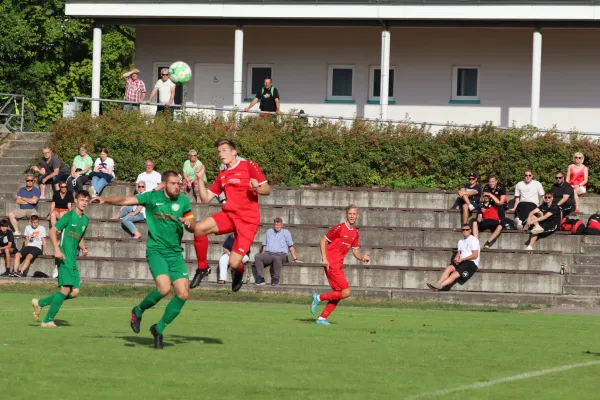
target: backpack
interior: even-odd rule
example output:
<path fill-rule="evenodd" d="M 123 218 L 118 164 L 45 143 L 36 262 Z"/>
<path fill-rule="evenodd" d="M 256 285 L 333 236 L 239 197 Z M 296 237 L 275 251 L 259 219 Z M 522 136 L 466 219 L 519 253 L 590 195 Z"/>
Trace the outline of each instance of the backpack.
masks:
<path fill-rule="evenodd" d="M 274 91 L 275 89 L 272 85 L 270 91 L 272 98 L 274 95 Z M 263 86 L 261 89 L 261 96 L 263 96 L 265 92 L 265 88 Z"/>
<path fill-rule="evenodd" d="M 505 218 L 503 222 L 503 229 L 508 230 L 516 230 L 516 226 L 513 219 Z"/>
<path fill-rule="evenodd" d="M 588 221 L 586 232 L 589 235 L 600 235 L 600 214 L 596 213 L 591 215 Z"/>
<path fill-rule="evenodd" d="M 572 234 L 579 235 L 586 233 L 586 227 L 582 220 L 577 219 L 573 219 L 565 217 L 561 220 L 560 227 L 560 231 L 567 231 Z"/>

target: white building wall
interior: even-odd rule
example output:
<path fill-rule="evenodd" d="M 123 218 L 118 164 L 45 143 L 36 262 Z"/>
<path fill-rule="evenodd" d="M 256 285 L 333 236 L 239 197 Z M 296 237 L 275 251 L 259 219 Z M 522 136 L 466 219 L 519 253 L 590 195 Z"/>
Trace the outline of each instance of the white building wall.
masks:
<path fill-rule="evenodd" d="M 478 124 L 489 121 L 502 126 L 528 124 L 531 93 L 531 66 L 533 30 L 520 29 L 444 28 L 391 28 L 391 65 L 396 67 L 395 104 L 388 107 L 389 119 L 410 119 L 414 121 L 445 122 Z M 273 64 L 273 80 L 281 95 L 282 111 L 303 109 L 307 114 L 378 117 L 380 106 L 367 104 L 369 85 L 369 66 L 380 64 L 381 28 L 246 27 L 244 39 L 244 76 L 243 93 L 246 98 L 247 64 Z M 540 126 L 600 132 L 597 115 L 600 110 L 600 75 L 597 67 L 600 63 L 600 30 L 554 30 L 542 30 L 543 42 Z M 136 66 L 142 71 L 141 77 L 149 87 L 155 83 L 154 63 L 181 60 L 189 63 L 193 68 L 196 63 L 233 63 L 234 27 L 137 26 Z M 480 104 L 451 104 L 452 65 L 480 65 Z M 327 68 L 329 64 L 355 64 L 354 104 L 334 104 L 325 102 L 327 94 Z M 192 80 L 187 90 L 187 101 L 195 102 Z"/>

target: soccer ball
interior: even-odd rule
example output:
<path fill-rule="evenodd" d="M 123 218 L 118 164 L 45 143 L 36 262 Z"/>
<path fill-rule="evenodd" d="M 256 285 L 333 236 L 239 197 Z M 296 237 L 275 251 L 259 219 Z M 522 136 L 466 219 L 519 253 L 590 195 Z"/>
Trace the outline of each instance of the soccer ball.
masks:
<path fill-rule="evenodd" d="M 186 63 L 181 61 L 177 61 L 172 64 L 169 68 L 169 78 L 173 83 L 178 84 L 184 84 L 188 82 L 192 77 L 192 72 L 190 66 Z"/>

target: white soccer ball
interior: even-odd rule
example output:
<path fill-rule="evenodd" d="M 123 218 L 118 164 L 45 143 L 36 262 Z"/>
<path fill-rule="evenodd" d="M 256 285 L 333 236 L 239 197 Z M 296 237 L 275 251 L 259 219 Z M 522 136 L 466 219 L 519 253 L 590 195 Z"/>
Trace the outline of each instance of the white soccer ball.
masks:
<path fill-rule="evenodd" d="M 192 77 L 192 71 L 190 67 L 187 63 L 181 61 L 177 61 L 172 64 L 169 68 L 169 78 L 173 83 L 178 84 L 184 84 L 188 82 Z"/>

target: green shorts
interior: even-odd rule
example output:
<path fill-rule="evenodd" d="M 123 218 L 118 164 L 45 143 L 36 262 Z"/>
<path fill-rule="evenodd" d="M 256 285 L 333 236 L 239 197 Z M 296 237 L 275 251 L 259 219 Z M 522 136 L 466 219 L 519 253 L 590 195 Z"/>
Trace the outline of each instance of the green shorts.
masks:
<path fill-rule="evenodd" d="M 173 253 L 166 255 L 154 252 L 152 253 L 147 253 L 146 258 L 153 277 L 155 279 L 160 275 L 168 275 L 172 283 L 176 281 L 176 280 L 184 278 L 189 280 L 189 276 L 182 253 Z"/>
<path fill-rule="evenodd" d="M 56 265 L 58 268 L 58 286 L 70 286 L 74 289 L 80 288 L 80 273 L 75 262 L 67 262 L 63 260 L 56 260 Z"/>

